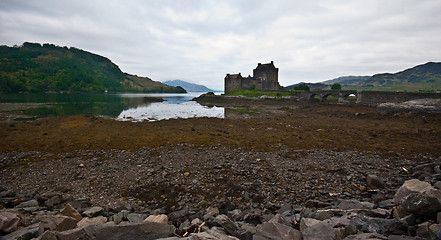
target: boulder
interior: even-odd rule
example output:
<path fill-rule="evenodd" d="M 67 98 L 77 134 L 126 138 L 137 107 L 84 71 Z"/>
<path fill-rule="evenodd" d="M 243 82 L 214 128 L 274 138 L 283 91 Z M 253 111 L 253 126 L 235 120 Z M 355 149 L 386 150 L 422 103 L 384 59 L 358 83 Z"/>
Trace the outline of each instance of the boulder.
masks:
<path fill-rule="evenodd" d="M 100 215 L 103 211 L 104 209 L 101 207 L 93 207 L 83 212 L 83 216 L 90 217 L 88 218 L 94 217 Z"/>
<path fill-rule="evenodd" d="M 362 226 L 362 231 L 365 232 L 377 233 L 385 235 L 407 235 L 408 229 L 408 223 L 403 220 L 394 219 L 372 218 L 368 218 L 366 222 L 367 223 Z"/>
<path fill-rule="evenodd" d="M 13 232 L 7 235 L 3 236 L 2 236 L 1 240 L 8 240 L 27 239 L 25 240 L 30 239 L 38 237 L 39 233 L 40 225 L 39 223 L 36 223 L 21 229 Z"/>
<path fill-rule="evenodd" d="M 127 216 L 127 220 L 132 223 L 136 223 L 143 222 L 144 219 L 146 219 L 146 215 L 145 214 L 129 213 Z"/>
<path fill-rule="evenodd" d="M 144 221 L 145 222 L 151 222 L 167 224 L 168 223 L 168 219 L 167 215 L 162 214 L 160 215 L 151 215 L 147 217 Z"/>
<path fill-rule="evenodd" d="M 441 202 L 437 198 L 429 196 L 425 194 L 419 193 L 411 193 L 400 200 L 400 205 L 407 215 L 412 214 L 418 217 L 422 217 L 426 220 L 435 219 L 436 215 L 441 209 Z"/>
<path fill-rule="evenodd" d="M 96 225 L 103 224 L 107 222 L 107 218 L 103 216 L 96 216 L 98 217 L 90 218 L 86 217 L 82 219 L 82 220 L 78 222 L 78 227 L 83 228 L 81 227 L 86 227 L 90 225 Z"/>
<path fill-rule="evenodd" d="M 14 231 L 17 230 L 20 220 L 20 219 L 17 214 L 10 212 L 0 212 L 0 234 L 1 232 L 5 233 L 9 233 Z"/>
<path fill-rule="evenodd" d="M 370 174 L 372 175 L 368 175 L 366 179 L 367 186 L 371 188 L 383 188 L 385 184 L 385 180 L 383 178 L 376 176 L 378 175 Z"/>
<path fill-rule="evenodd" d="M 77 227 L 77 222 L 74 218 L 66 216 L 60 215 L 37 215 L 33 220 L 33 222 L 40 222 L 40 225 L 43 230 L 66 231 L 67 230 L 73 229 Z"/>
<path fill-rule="evenodd" d="M 372 239 L 370 240 L 378 239 L 382 240 L 381 239 L 385 240 L 388 239 L 388 238 L 384 236 L 377 233 L 360 233 L 362 234 L 350 235 L 343 239 L 346 240 L 367 240 Z"/>
<path fill-rule="evenodd" d="M 231 235 L 235 235 L 236 232 L 240 230 L 240 229 L 237 223 L 231 220 L 228 216 L 222 214 L 217 216 L 216 217 L 214 220 L 218 225 L 225 229 L 227 233 Z"/>
<path fill-rule="evenodd" d="M 308 228 L 322 221 L 312 218 L 302 218 L 300 221 L 300 231 L 302 231 L 302 232 Z"/>
<path fill-rule="evenodd" d="M 291 240 L 301 240 L 302 238 L 302 233 L 299 231 L 288 226 L 282 224 L 276 223 L 262 223 L 264 224 L 258 226 L 256 230 L 257 230 L 256 234 L 253 236 L 253 240 L 268 240 L 272 239 Z"/>
<path fill-rule="evenodd" d="M 129 224 L 123 226 L 117 225 L 113 226 L 107 225 L 92 225 L 85 228 L 84 227 L 84 231 L 88 237 L 87 239 L 93 239 L 100 240 L 98 239 L 114 240 L 118 240 L 122 239 L 127 240 L 150 240 L 162 238 L 169 237 L 173 236 L 174 231 L 174 227 L 170 225 L 150 222 L 144 222 L 142 223 Z"/>
<path fill-rule="evenodd" d="M 332 225 L 328 223 L 324 222 L 320 222 L 320 223 L 315 224 L 308 228 L 303 231 L 302 230 L 303 238 L 305 240 L 317 240 L 315 239 L 332 240 L 337 239 L 337 234 Z"/>
<path fill-rule="evenodd" d="M 441 200 L 441 190 L 436 189 L 429 184 L 429 183 L 421 181 L 417 179 L 412 179 L 404 182 L 404 183 L 397 191 L 394 197 L 394 204 L 399 204 L 402 199 L 412 193 L 420 193 L 426 195 L 430 197 L 433 197 L 438 199 Z"/>
<path fill-rule="evenodd" d="M 78 211 L 74 208 L 73 207 L 71 204 L 67 203 L 63 209 L 59 212 L 65 216 L 68 216 L 73 218 L 78 221 L 81 221 L 82 217 Z"/>

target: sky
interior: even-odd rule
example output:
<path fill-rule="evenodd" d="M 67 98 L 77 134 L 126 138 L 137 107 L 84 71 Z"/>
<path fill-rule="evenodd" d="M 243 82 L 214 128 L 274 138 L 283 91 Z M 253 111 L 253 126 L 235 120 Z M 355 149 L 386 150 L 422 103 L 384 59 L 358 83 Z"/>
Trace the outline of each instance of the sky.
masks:
<path fill-rule="evenodd" d="M 180 79 L 218 90 L 223 90 L 224 78 L 227 73 L 240 73 L 244 76 L 250 75 L 258 63 L 267 63 L 271 61 L 279 68 L 279 83 L 284 86 L 300 82 L 318 82 L 348 75 L 372 75 L 377 73 L 396 72 L 431 61 L 441 62 L 441 0 L 435 0 L 272 0 L 92 0 L 40 0 L 36 1 L 22 0 L 0 0 L 0 45 L 20 45 L 25 42 L 50 43 L 61 46 L 75 47 L 107 57 L 120 67 L 123 72 L 148 77 L 157 81 Z"/>

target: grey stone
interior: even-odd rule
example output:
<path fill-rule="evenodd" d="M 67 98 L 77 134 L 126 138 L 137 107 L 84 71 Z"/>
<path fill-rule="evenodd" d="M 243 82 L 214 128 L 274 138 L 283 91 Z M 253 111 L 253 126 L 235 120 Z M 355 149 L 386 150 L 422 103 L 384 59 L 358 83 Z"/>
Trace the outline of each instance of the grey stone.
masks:
<path fill-rule="evenodd" d="M 87 210 L 83 212 L 83 216 L 89 217 L 90 218 L 100 215 L 103 211 L 104 209 L 102 207 L 98 207 L 97 206 L 90 208 Z"/>
<path fill-rule="evenodd" d="M 23 240 L 30 240 L 30 239 L 38 237 L 39 234 L 40 224 L 38 223 L 31 225 L 11 233 L 2 237 L 1 240 L 18 240 L 16 239 Z"/>
<path fill-rule="evenodd" d="M 421 181 L 417 179 L 412 179 L 404 182 L 404 183 L 397 191 L 394 197 L 394 204 L 399 204 L 402 199 L 412 193 L 418 193 L 439 199 L 441 199 L 441 190 L 436 189 L 429 184 L 429 183 Z"/>
<path fill-rule="evenodd" d="M 367 186 L 371 188 L 383 188 L 385 184 L 385 180 L 384 179 L 372 174 L 373 175 L 368 175 L 366 179 Z"/>
<path fill-rule="evenodd" d="M 192 240 L 239 240 L 239 239 L 233 236 L 229 236 L 219 229 L 215 227 L 213 227 L 207 231 L 199 233 L 193 234 L 187 239 Z"/>
<path fill-rule="evenodd" d="M 73 207 L 71 204 L 67 203 L 64 208 L 60 211 L 60 213 L 66 216 L 72 217 L 78 221 L 80 221 L 82 218 L 81 214 L 74 208 Z"/>
<path fill-rule="evenodd" d="M 230 234 L 231 235 L 233 235 L 240 229 L 237 223 L 231 220 L 228 216 L 222 214 L 217 216 L 216 217 L 214 220 L 216 223 L 226 230 L 226 232 Z"/>
<path fill-rule="evenodd" d="M 46 230 L 63 231 L 72 229 L 77 227 L 77 222 L 74 218 L 62 215 L 38 215 L 32 220 L 35 222 L 40 222 L 40 225 L 42 229 Z"/>
<path fill-rule="evenodd" d="M 162 214 L 160 215 L 151 215 L 147 217 L 144 221 L 147 222 L 153 222 L 166 224 L 168 223 L 168 219 L 167 215 Z"/>
<path fill-rule="evenodd" d="M 98 217 L 90 218 L 86 217 L 82 219 L 82 220 L 78 222 L 78 227 L 86 227 L 90 225 L 96 225 L 103 224 L 107 222 L 107 218 L 103 216 L 96 216 Z"/>
<path fill-rule="evenodd" d="M 359 209 L 372 209 L 374 208 L 374 204 L 373 203 L 365 202 L 361 202 L 357 200 L 353 199 L 349 200 L 340 199 L 337 203 L 337 204 L 336 208 L 344 210 Z"/>
<path fill-rule="evenodd" d="M 313 218 L 302 218 L 300 221 L 300 231 L 302 231 L 302 232 L 308 228 L 320 222 L 322 222 L 318 220 Z"/>
<path fill-rule="evenodd" d="M 10 212 L 0 212 L 0 232 L 7 233 L 13 232 L 13 231 L 17 230 L 20 220 L 20 219 L 17 214 Z"/>
<path fill-rule="evenodd" d="M 372 218 L 367 219 L 365 226 L 364 224 L 362 228 L 363 232 L 379 233 L 385 235 L 407 235 L 408 225 L 406 221 L 396 219 L 392 219 Z"/>
<path fill-rule="evenodd" d="M 322 222 L 315 224 L 308 228 L 303 231 L 302 230 L 303 238 L 305 240 L 314 240 L 318 239 L 329 240 L 333 240 L 337 239 L 337 235 L 336 232 L 331 224 L 325 222 Z"/>
<path fill-rule="evenodd" d="M 132 223 L 136 223 L 143 222 L 144 218 L 145 220 L 147 216 L 145 214 L 129 213 L 127 216 L 127 220 Z"/>
<path fill-rule="evenodd" d="M 23 209 L 28 208 L 38 207 L 38 201 L 34 199 L 32 200 L 28 200 L 30 201 L 23 202 L 16 206 L 15 208 Z"/>
<path fill-rule="evenodd" d="M 272 239 L 291 240 L 301 240 L 302 238 L 302 233 L 299 231 L 288 226 L 282 224 L 276 223 L 262 223 L 264 224 L 258 226 L 256 230 L 256 234 L 253 236 L 253 240 L 268 240 Z"/>
<path fill-rule="evenodd" d="M 38 237 L 37 240 L 57 240 L 57 238 L 56 234 L 52 231 L 46 231 Z"/>
<path fill-rule="evenodd" d="M 416 236 L 421 237 L 427 239 L 432 239 L 434 237 L 431 232 L 429 227 L 430 225 L 430 223 L 429 222 L 425 222 L 418 225 L 417 224 Z"/>
<path fill-rule="evenodd" d="M 384 239 L 382 240 L 388 239 L 388 238 L 382 235 L 375 233 L 363 233 L 359 234 L 347 236 L 344 240 L 365 240 L 372 239 L 370 240 L 377 239 Z"/>
<path fill-rule="evenodd" d="M 92 225 L 88 227 L 84 228 L 84 231 L 89 238 L 99 240 L 103 239 L 112 240 L 118 240 L 122 239 L 129 240 L 151 240 L 161 238 L 169 237 L 173 236 L 174 227 L 166 224 L 155 223 L 151 222 L 145 222 L 141 223 L 130 224 L 123 226 L 118 225 L 114 226 L 100 225 Z"/>
<path fill-rule="evenodd" d="M 441 202 L 437 198 L 433 197 L 420 193 L 411 193 L 403 198 L 400 203 L 407 216 L 409 214 L 413 214 L 418 217 L 423 217 L 431 218 L 436 216 L 437 212 L 441 210 Z"/>

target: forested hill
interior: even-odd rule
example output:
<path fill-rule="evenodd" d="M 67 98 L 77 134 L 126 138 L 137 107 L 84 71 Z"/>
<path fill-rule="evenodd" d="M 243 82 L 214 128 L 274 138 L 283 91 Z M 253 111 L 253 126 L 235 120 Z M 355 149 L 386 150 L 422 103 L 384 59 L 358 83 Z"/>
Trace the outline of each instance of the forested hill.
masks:
<path fill-rule="evenodd" d="M 107 91 L 112 92 L 186 92 L 182 87 L 172 87 L 152 80 L 146 77 L 140 77 L 121 72 L 119 67 L 106 58 L 83 50 L 72 47 L 60 47 L 52 44 L 24 43 L 21 47 L 16 47 L 0 46 L 0 92 L 103 92 Z"/>

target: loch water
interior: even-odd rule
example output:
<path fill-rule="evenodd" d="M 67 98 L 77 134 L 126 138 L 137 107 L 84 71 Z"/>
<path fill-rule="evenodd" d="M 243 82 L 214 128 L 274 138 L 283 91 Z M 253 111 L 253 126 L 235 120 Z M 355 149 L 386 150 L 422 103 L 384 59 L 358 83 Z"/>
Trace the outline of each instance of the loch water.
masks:
<path fill-rule="evenodd" d="M 129 94 L 125 93 L 119 94 L 89 94 L 85 93 L 69 94 L 56 93 L 36 94 L 29 93 L 13 94 L 0 94 L 0 103 L 19 103 L 25 105 L 30 104 L 34 107 L 24 109 L 22 114 L 35 118 L 39 118 L 52 116 L 86 115 L 111 117 L 123 121 L 154 121 L 177 118 L 211 117 L 224 118 L 224 108 L 203 106 L 196 102 L 191 100 L 195 97 L 199 96 L 204 93 L 198 92 L 192 92 L 184 94 Z M 156 97 L 166 100 L 162 102 L 150 102 L 149 97 Z"/>

